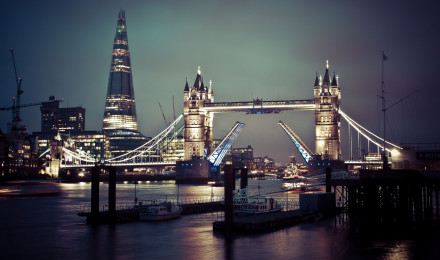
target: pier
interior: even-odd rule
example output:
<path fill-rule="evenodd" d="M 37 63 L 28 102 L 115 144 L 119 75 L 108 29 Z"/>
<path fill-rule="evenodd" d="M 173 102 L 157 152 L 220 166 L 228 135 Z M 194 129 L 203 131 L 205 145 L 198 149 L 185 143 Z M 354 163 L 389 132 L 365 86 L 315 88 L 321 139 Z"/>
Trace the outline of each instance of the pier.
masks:
<path fill-rule="evenodd" d="M 439 212 L 439 202 L 440 176 L 439 172 L 421 172 L 409 170 L 393 170 L 383 171 L 361 170 L 359 175 L 346 178 L 340 177 L 329 180 L 329 185 L 333 187 L 334 192 L 336 193 L 338 206 L 343 209 L 351 218 L 377 224 L 399 224 L 418 223 L 431 219 L 435 207 L 437 215 Z"/>
<path fill-rule="evenodd" d="M 311 222 L 318 221 L 325 217 L 334 215 L 338 211 L 334 209 L 321 212 L 316 212 L 304 211 L 300 209 L 295 210 L 283 211 L 267 214 L 257 215 L 244 217 L 234 218 L 233 221 L 232 228 L 234 233 L 249 233 L 258 232 L 271 231 L 285 227 L 290 226 L 304 222 Z M 213 224 L 213 230 L 222 232 L 225 231 L 225 221 L 214 221 Z"/>
<path fill-rule="evenodd" d="M 147 206 L 152 205 L 158 204 L 160 201 L 142 201 L 138 203 L 119 205 L 113 214 L 110 210 L 105 210 L 99 211 L 95 217 L 92 212 L 92 210 L 81 208 L 77 216 L 86 217 L 87 219 L 87 223 L 117 223 L 139 221 L 140 212 L 144 210 Z M 175 203 L 182 207 L 183 210 L 182 215 L 185 215 L 211 212 L 220 211 L 224 209 L 224 204 L 220 201 L 216 201 L 208 202 L 201 200 L 199 202 L 187 203 Z"/>

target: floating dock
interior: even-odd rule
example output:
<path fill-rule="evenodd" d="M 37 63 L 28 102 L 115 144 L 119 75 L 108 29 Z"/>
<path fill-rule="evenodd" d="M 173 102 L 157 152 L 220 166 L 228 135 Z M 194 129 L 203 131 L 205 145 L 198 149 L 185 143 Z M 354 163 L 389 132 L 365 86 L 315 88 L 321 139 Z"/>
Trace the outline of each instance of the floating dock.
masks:
<path fill-rule="evenodd" d="M 325 215 L 322 213 L 310 213 L 304 212 L 300 210 L 293 210 L 289 211 L 284 211 L 267 214 L 257 215 L 244 217 L 234 218 L 233 223 L 233 231 L 238 233 L 243 232 L 260 232 L 279 229 L 283 227 L 290 226 L 306 221 L 316 221 L 322 219 Z M 214 231 L 225 231 L 225 221 L 217 221 L 213 223 L 213 227 Z"/>
<path fill-rule="evenodd" d="M 99 211 L 98 215 L 94 216 L 91 211 L 82 211 L 78 213 L 78 216 L 86 217 L 88 223 L 115 223 L 130 222 L 139 221 L 140 212 L 144 210 L 147 205 L 141 206 L 135 206 L 127 207 L 124 209 L 120 209 L 115 211 L 114 215 L 109 211 Z M 204 202 L 200 203 L 180 204 L 183 209 L 182 215 L 186 215 L 193 214 L 213 212 L 220 211 L 224 209 L 224 205 L 220 202 Z"/>

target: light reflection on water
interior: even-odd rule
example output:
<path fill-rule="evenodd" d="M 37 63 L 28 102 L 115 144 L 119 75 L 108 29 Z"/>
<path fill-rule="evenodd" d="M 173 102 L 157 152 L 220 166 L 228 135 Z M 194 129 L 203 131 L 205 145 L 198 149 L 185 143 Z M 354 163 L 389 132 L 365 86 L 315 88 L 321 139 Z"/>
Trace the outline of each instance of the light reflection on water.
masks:
<path fill-rule="evenodd" d="M 118 224 L 114 226 L 106 225 L 87 225 L 84 219 L 76 215 L 82 205 L 90 203 L 90 183 L 61 184 L 63 191 L 60 196 L 32 198 L 0 198 L 0 249 L 2 253 L 2 259 L 27 259 L 31 258 L 50 259 L 66 258 L 71 259 L 300 259 L 354 259 L 409 259 L 419 256 L 435 259 L 440 253 L 435 245 L 438 240 L 436 236 L 409 238 L 402 239 L 364 238 L 352 233 L 349 227 L 337 224 L 334 218 L 315 223 L 306 223 L 268 233 L 238 236 L 230 239 L 212 232 L 212 222 L 218 218 L 218 213 L 186 215 L 174 220 L 162 222 L 139 222 Z M 223 196 L 223 187 L 181 185 L 177 188 L 173 181 L 159 182 L 141 183 L 136 186 L 136 195 L 140 200 L 155 199 L 177 199 L 177 189 L 181 200 L 201 197 Z M 134 183 L 117 183 L 117 203 L 131 203 L 134 199 Z M 259 186 L 267 190 L 282 186 L 279 180 L 259 181 L 251 179 L 249 184 L 255 193 Z M 100 184 L 100 205 L 107 204 L 108 184 Z M 273 195 L 279 198 L 298 197 L 298 192 L 281 193 Z"/>

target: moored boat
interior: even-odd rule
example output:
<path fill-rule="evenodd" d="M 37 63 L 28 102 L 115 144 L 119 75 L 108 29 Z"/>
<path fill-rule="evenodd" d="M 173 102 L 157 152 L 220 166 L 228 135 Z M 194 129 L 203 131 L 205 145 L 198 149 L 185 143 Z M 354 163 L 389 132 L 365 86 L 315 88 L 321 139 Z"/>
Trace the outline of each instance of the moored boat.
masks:
<path fill-rule="evenodd" d="M 234 196 L 234 214 L 236 217 L 257 215 L 262 214 L 270 214 L 270 213 L 282 211 L 283 206 L 277 202 L 274 198 L 268 198 L 264 195 L 252 196 L 248 196 L 248 189 L 240 189 Z"/>
<path fill-rule="evenodd" d="M 183 210 L 181 206 L 174 205 L 170 202 L 163 202 L 156 205 L 150 205 L 145 208 L 145 210 L 140 213 L 140 220 L 154 221 L 172 219 L 180 217 Z"/>

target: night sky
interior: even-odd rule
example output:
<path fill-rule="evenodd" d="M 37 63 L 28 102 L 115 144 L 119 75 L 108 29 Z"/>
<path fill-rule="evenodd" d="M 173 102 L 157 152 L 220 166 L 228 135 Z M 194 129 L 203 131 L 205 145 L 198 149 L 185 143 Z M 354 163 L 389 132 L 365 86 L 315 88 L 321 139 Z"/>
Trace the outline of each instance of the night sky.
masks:
<path fill-rule="evenodd" d="M 316 71 L 323 76 L 325 69 L 325 61 L 329 59 L 330 71 L 339 75 L 342 95 L 342 110 L 371 131 L 382 135 L 381 105 L 380 100 L 382 50 L 388 57 L 385 66 L 385 86 L 387 107 L 405 98 L 387 111 L 387 139 L 398 144 L 420 142 L 440 143 L 438 105 L 440 46 L 440 4 L 431 1 L 366 1 L 123 1 L 30 1 L 8 1 L 2 5 L 1 27 L 3 36 L 0 42 L 1 87 L 0 106 L 11 106 L 16 90 L 12 61 L 9 49 L 14 47 L 18 72 L 23 79 L 22 104 L 45 101 L 52 95 L 64 99 L 62 107 L 83 106 L 86 110 L 86 130 L 101 130 L 113 43 L 119 9 L 125 9 L 134 83 L 139 129 L 145 136 L 154 136 L 166 127 L 157 101 L 160 102 L 169 121 L 173 116 L 173 95 L 177 115 L 183 112 L 183 91 L 186 76 L 192 86 L 199 65 L 206 84 L 212 79 L 216 101 L 244 101 L 259 97 L 265 100 L 292 99 L 312 99 Z M 237 120 L 247 124 L 233 146 L 237 147 L 252 145 L 256 156 L 267 155 L 285 164 L 295 148 L 276 122 L 282 120 L 292 127 L 314 151 L 314 117 L 312 111 L 292 111 L 272 115 L 216 114 L 214 124 L 214 138 L 222 138 Z M 22 118 L 31 133 L 40 130 L 40 107 L 22 108 Z M 341 124 L 344 159 L 348 156 L 346 122 Z M 12 112 L 0 113 L 0 127 L 4 133 Z"/>

